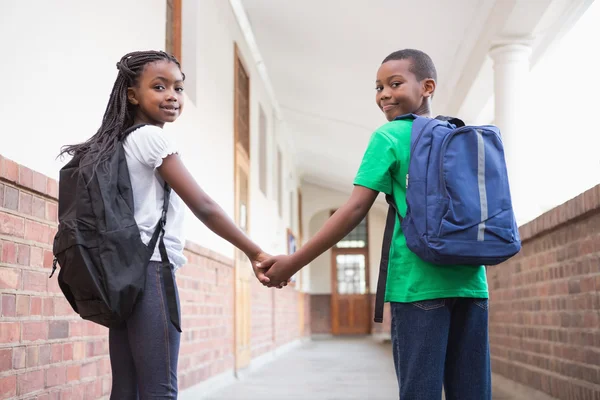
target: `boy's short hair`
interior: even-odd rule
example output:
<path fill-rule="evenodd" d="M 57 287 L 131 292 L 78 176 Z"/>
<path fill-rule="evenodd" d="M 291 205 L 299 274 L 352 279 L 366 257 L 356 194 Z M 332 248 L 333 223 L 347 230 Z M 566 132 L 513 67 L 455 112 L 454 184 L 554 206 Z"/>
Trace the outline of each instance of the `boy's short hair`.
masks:
<path fill-rule="evenodd" d="M 435 66 L 431 58 L 425 53 L 419 50 L 413 49 L 404 49 L 402 50 L 396 51 L 387 56 L 382 62 L 382 64 L 391 60 L 400 60 L 407 59 L 411 60 L 411 66 L 409 70 L 415 75 L 418 81 L 429 78 L 437 82 L 437 74 Z"/>

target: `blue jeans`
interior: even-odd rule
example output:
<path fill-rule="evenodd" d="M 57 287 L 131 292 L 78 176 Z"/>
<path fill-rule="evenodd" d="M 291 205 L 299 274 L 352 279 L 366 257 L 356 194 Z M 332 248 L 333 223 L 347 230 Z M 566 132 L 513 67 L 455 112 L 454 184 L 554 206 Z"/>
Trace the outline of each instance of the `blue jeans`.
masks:
<path fill-rule="evenodd" d="M 109 348 L 113 382 L 110 400 L 119 400 L 177 399 L 178 390 L 177 381 L 177 368 L 180 343 L 180 334 L 171 322 L 167 305 L 162 273 L 162 264 L 158 262 L 149 262 L 144 292 L 136 305 L 132 314 L 121 329 L 109 329 Z"/>
<path fill-rule="evenodd" d="M 491 400 L 491 373 L 488 330 L 488 299 L 451 298 L 429 300 L 410 303 L 391 303 L 392 324 L 391 331 L 394 361 L 399 385 L 399 395 L 401 400 L 441 400 L 443 385 L 446 400 Z"/>

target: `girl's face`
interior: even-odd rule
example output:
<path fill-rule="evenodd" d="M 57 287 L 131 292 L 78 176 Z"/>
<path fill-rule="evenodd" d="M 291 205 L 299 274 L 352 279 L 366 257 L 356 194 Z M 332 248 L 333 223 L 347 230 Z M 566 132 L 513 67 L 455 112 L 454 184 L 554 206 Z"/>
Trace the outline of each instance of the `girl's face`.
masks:
<path fill-rule="evenodd" d="M 140 75 L 136 86 L 128 88 L 128 98 L 130 103 L 136 106 L 135 117 L 135 123 L 147 123 L 161 127 L 168 122 L 174 122 L 180 115 L 183 109 L 184 102 L 183 89 L 183 76 L 178 66 L 174 63 L 167 60 L 162 60 L 147 64 Z"/>

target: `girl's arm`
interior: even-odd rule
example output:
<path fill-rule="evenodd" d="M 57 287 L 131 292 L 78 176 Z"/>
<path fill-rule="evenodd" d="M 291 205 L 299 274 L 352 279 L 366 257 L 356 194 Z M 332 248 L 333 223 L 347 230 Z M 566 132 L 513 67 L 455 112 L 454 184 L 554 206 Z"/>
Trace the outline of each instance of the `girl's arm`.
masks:
<path fill-rule="evenodd" d="M 178 154 L 172 154 L 164 158 L 162 165 L 158 169 L 161 176 L 181 198 L 195 215 L 200 220 L 215 233 L 245 253 L 252 263 L 252 267 L 257 277 L 263 284 L 270 281 L 264 274 L 265 270 L 258 269 L 257 263 L 265 260 L 269 256 L 241 230 L 212 198 L 202 190 L 185 166 Z"/>

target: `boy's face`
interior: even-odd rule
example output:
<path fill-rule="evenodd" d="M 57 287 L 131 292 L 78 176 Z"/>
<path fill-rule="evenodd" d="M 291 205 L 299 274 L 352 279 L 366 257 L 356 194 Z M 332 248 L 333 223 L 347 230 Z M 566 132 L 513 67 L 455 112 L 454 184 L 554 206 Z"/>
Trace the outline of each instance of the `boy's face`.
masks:
<path fill-rule="evenodd" d="M 401 60 L 390 60 L 382 64 L 377 72 L 376 89 L 376 101 L 378 106 L 384 113 L 388 121 L 392 121 L 397 117 L 406 114 L 413 113 L 419 115 L 429 114 L 429 105 L 426 99 L 432 95 L 435 88 L 435 81 L 432 79 L 425 79 L 419 82 L 415 75 L 410 71 L 411 63 L 411 59 L 403 59 Z"/>

